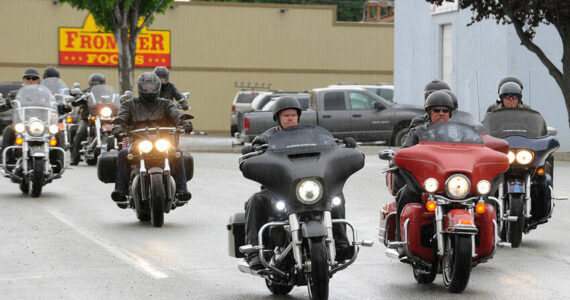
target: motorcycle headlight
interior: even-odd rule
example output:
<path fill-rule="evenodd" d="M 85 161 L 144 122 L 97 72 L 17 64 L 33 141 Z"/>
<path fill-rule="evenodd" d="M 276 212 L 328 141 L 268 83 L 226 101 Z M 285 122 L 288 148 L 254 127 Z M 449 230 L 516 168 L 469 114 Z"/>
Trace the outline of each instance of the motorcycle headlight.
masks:
<path fill-rule="evenodd" d="M 17 123 L 16 125 L 15 123 L 14 129 L 16 132 L 21 134 L 22 133 L 25 131 L 25 125 L 22 123 Z"/>
<path fill-rule="evenodd" d="M 526 165 L 530 164 L 533 160 L 534 156 L 534 154 L 532 151 L 524 149 L 517 151 L 516 156 L 516 162 L 522 165 Z"/>
<path fill-rule="evenodd" d="M 453 174 L 446 182 L 446 192 L 449 197 L 455 199 L 461 199 L 468 195 L 470 191 L 470 184 L 469 180 L 465 175 L 459 174 Z"/>
<path fill-rule="evenodd" d="M 489 193 L 491 189 L 491 185 L 489 181 L 485 180 L 482 180 L 477 183 L 477 190 L 479 194 L 484 195 L 488 194 Z"/>
<path fill-rule="evenodd" d="M 100 111 L 100 113 L 101 117 L 105 118 L 109 118 L 112 114 L 112 109 L 108 107 L 103 107 Z"/>
<path fill-rule="evenodd" d="M 321 184 L 317 181 L 312 179 L 305 179 L 300 182 L 297 186 L 296 191 L 297 196 L 300 201 L 306 204 L 313 204 L 317 202 L 321 198 L 322 194 L 322 188 Z"/>
<path fill-rule="evenodd" d="M 57 124 L 53 124 L 48 127 L 48 129 L 49 133 L 53 135 L 56 135 L 58 133 L 59 129 L 58 125 Z"/>
<path fill-rule="evenodd" d="M 148 153 L 152 150 L 153 146 L 153 145 L 150 141 L 146 140 L 142 141 L 138 144 L 138 146 L 139 150 L 144 153 Z"/>
<path fill-rule="evenodd" d="M 509 150 L 508 154 L 507 154 L 509 162 L 509 164 L 512 164 L 515 160 L 516 155 L 515 155 L 514 151 L 510 150 Z"/>
<path fill-rule="evenodd" d="M 170 149 L 171 145 L 171 144 L 168 140 L 162 139 L 160 139 L 156 141 L 155 144 L 156 149 L 161 152 L 165 152 L 166 150 Z"/>
<path fill-rule="evenodd" d="M 41 120 L 34 120 L 29 123 L 29 128 L 30 134 L 35 135 L 33 136 L 38 136 L 43 134 L 45 129 L 45 126 Z"/>
<path fill-rule="evenodd" d="M 434 178 L 429 178 L 424 181 L 424 186 L 425 190 L 429 193 L 433 193 L 437 191 L 439 186 L 439 185 L 438 181 Z"/>

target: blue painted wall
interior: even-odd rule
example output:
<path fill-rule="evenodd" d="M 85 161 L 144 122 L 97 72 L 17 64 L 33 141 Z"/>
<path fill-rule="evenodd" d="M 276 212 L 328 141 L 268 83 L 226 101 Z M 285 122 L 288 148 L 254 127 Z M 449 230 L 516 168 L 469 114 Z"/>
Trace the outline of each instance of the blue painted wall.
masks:
<path fill-rule="evenodd" d="M 471 20 L 472 13 L 469 9 L 431 15 L 430 4 L 422 0 L 402 1 L 396 1 L 394 53 L 394 74 L 395 100 L 400 103 L 423 105 L 423 89 L 426 83 L 435 78 L 442 78 L 442 59 L 441 55 L 442 41 L 442 24 L 452 24 L 452 35 L 453 69 L 452 82 L 448 82 L 459 98 L 459 109 L 471 112 L 476 118 L 483 119 L 487 107 L 493 103 L 497 97 L 497 85 L 502 78 L 508 75 L 518 76 L 524 83 L 523 101 L 540 112 L 545 118 L 548 125 L 558 129 L 558 138 L 561 143 L 561 150 L 570 151 L 570 131 L 567 112 L 562 94 L 558 86 L 536 55 L 522 46 L 513 26 L 508 24 L 504 25 L 488 20 L 466 26 Z M 561 68 L 562 44 L 558 34 L 553 26 L 542 25 L 538 29 L 534 40 L 557 66 Z"/>

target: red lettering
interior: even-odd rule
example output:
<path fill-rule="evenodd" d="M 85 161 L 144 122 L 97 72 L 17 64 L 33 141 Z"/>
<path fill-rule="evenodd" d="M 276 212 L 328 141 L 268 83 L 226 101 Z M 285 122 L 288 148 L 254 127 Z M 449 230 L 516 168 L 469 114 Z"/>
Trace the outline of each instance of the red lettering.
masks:
<path fill-rule="evenodd" d="M 117 63 L 118 65 L 118 54 L 113 54 L 115 55 L 111 55 L 110 59 L 111 63 L 116 65 Z"/>
<path fill-rule="evenodd" d="M 107 37 L 106 35 L 106 49 L 116 49 L 116 42 L 113 36 L 112 35 L 108 35 Z"/>
<path fill-rule="evenodd" d="M 142 36 L 139 38 L 140 44 L 140 50 L 148 50 L 149 46 L 149 38 L 146 36 Z"/>
<path fill-rule="evenodd" d="M 73 48 L 73 42 L 78 35 L 78 33 L 76 32 L 68 31 L 66 32 L 67 38 L 67 43 L 65 47 L 68 48 Z"/>
<path fill-rule="evenodd" d="M 80 48 L 87 48 L 87 49 L 91 48 L 91 37 L 88 35 L 81 35 L 81 44 Z"/>
<path fill-rule="evenodd" d="M 152 46 L 151 50 L 157 50 L 157 49 L 157 45 L 159 49 L 158 50 L 164 50 L 163 43 L 163 36 L 159 34 L 151 34 L 152 40 Z"/>
<path fill-rule="evenodd" d="M 102 36 L 98 35 L 96 35 L 93 40 L 93 44 L 96 49 L 100 49 L 103 48 L 104 44 L 104 40 Z"/>
<path fill-rule="evenodd" d="M 98 63 L 101 64 L 107 64 L 109 61 L 109 57 L 107 55 L 101 54 L 100 54 L 97 59 Z"/>

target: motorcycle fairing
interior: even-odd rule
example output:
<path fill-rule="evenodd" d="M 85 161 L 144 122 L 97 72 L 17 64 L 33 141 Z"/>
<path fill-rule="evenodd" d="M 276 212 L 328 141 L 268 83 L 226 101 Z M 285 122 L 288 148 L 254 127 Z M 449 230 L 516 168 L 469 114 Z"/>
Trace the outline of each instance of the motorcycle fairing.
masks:
<path fill-rule="evenodd" d="M 503 138 L 508 142 L 511 149 L 528 149 L 534 151 L 534 159 L 532 163 L 528 165 L 523 166 L 517 165 L 512 165 L 519 167 L 535 167 L 544 165 L 547 158 L 560 147 L 560 143 L 556 138 L 551 136 L 540 138 L 530 138 L 522 136 L 511 136 Z"/>

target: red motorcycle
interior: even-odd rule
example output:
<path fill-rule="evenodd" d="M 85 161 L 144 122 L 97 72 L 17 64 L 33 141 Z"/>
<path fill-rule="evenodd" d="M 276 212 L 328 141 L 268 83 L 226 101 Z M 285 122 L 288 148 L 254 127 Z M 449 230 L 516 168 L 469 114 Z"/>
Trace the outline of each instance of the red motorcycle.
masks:
<path fill-rule="evenodd" d="M 391 150 L 382 151 L 379 155 L 381 159 L 393 161 L 394 167 L 388 169 L 387 179 L 388 189 L 392 191 L 393 175 L 406 180 L 406 188 L 418 195 L 418 203 L 407 204 L 402 210 L 399 224 L 396 224 L 397 202 L 391 202 L 383 205 L 380 212 L 379 240 L 387 247 L 386 254 L 390 257 L 412 265 L 414 276 L 418 283 L 432 283 L 438 273 L 442 273 L 444 283 L 450 292 L 461 293 L 467 285 L 472 267 L 490 259 L 494 254 L 499 241 L 495 208 L 490 201 L 502 211 L 500 201 L 490 195 L 499 183 L 500 175 L 509 168 L 509 162 L 506 154 L 497 150 L 503 150 L 501 145 L 494 145 L 493 149 L 486 146 L 486 140 L 470 126 L 461 123 L 443 122 L 419 131 L 420 141 L 417 145 L 399 150 L 396 154 Z M 396 226 L 400 226 L 400 240 L 395 241 Z"/>

